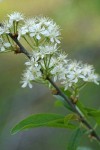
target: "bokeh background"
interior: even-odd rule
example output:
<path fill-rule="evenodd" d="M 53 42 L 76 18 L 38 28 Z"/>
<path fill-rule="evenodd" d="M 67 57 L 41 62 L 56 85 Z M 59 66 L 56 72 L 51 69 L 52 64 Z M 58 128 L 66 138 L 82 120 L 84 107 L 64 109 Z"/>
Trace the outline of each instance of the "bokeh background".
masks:
<path fill-rule="evenodd" d="M 11 128 L 18 122 L 26 117 L 31 114 L 48 112 L 53 113 L 59 113 L 66 114 L 66 110 L 61 107 L 54 107 L 55 100 L 52 96 L 50 92 L 47 88 L 42 85 L 35 84 L 32 90 L 26 88 L 22 90 L 20 82 L 22 72 L 25 68 L 24 63 L 26 59 L 24 55 L 17 55 L 8 53 L 6 54 L 0 54 L 0 150 L 66 150 L 69 137 L 70 137 L 71 132 L 64 129 L 46 128 L 30 129 L 32 130 L 22 132 L 15 135 L 11 135 L 10 132 Z M 100 73 L 100 0 L 2 0 L 0 3 L 0 22 L 5 19 L 6 15 L 11 13 L 14 11 L 18 11 L 24 13 L 28 17 L 39 15 L 47 16 L 53 18 L 56 22 L 61 28 L 62 36 L 62 40 L 61 45 L 62 49 L 68 53 L 70 59 L 74 59 L 81 60 L 85 63 L 93 64 L 95 67 L 97 72 Z M 80 93 L 80 98 L 86 106 L 91 106 L 96 108 L 100 108 L 100 86 L 90 84 Z M 86 136 L 80 143 L 81 146 L 87 146 L 91 148 L 91 150 L 99 150 L 100 148 L 96 142 L 90 142 Z"/>

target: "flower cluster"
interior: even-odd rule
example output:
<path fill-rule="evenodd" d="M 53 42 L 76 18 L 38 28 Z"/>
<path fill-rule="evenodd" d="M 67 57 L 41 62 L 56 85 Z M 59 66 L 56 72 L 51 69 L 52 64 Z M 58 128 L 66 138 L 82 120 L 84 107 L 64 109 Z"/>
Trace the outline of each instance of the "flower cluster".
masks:
<path fill-rule="evenodd" d="M 86 64 L 81 63 L 83 62 L 71 61 L 66 68 L 65 77 L 67 78 L 65 79 L 60 83 L 63 84 L 64 84 L 65 88 L 66 91 L 70 86 L 73 90 L 74 89 L 79 87 L 81 88 L 84 83 L 91 82 L 92 82 L 98 85 L 100 80 L 100 78 L 98 74 L 96 74 L 94 69 L 93 66 Z"/>
<path fill-rule="evenodd" d="M 18 12 L 11 13 L 13 14 L 8 15 L 8 19 L 3 22 L 0 27 L 0 36 L 5 40 L 4 36 L 5 38 L 7 35 L 7 40 L 10 32 L 14 37 L 15 35 L 18 40 L 22 39 L 20 38 L 22 37 L 32 49 L 33 50 L 35 49 L 33 48 L 41 45 L 44 45 L 49 43 L 50 44 L 59 44 L 60 42 L 60 35 L 61 35 L 59 26 L 57 25 L 56 24 L 53 20 L 48 18 L 49 17 L 37 17 L 28 19 L 24 19 L 24 15 Z M 11 38 L 9 41 L 13 48 L 12 42 L 13 43 Z"/>
<path fill-rule="evenodd" d="M 57 45 L 60 43 L 60 35 L 61 35 L 59 26 L 52 20 L 46 17 L 35 17 L 31 19 L 24 19 L 23 15 L 22 14 L 18 12 L 14 12 L 13 14 L 8 15 L 8 20 L 5 21 L 0 27 L 0 51 L 2 52 L 9 49 L 9 48 L 14 47 L 12 43 L 13 43 L 11 38 L 9 37 L 9 33 L 10 33 L 18 39 L 16 40 L 20 40 L 21 38 L 22 37 L 32 49 L 31 54 L 31 59 L 27 62 L 25 63 L 27 67 L 23 75 L 22 83 L 22 87 L 26 87 L 28 85 L 31 89 L 32 87 L 32 82 L 38 82 L 47 83 L 46 79 L 48 78 L 46 77 L 51 77 L 54 81 L 55 82 L 59 81 L 61 85 L 63 85 L 66 91 L 68 89 L 73 89 L 81 87 L 85 84 L 83 83 L 92 82 L 98 85 L 100 79 L 99 75 L 95 73 L 93 66 L 85 64 L 81 62 L 73 61 L 68 59 L 67 55 L 65 54 L 60 50 L 59 50 Z"/>
<path fill-rule="evenodd" d="M 3 22 L 0 27 L 0 35 L 12 33 L 15 29 L 16 28 L 17 30 L 18 23 L 24 19 L 23 15 L 22 14 L 18 12 L 15 12 L 13 13 L 9 15 L 8 14 L 8 19 Z"/>
<path fill-rule="evenodd" d="M 25 24 L 20 28 L 18 32 L 19 32 L 18 38 L 19 40 L 21 36 L 24 37 L 26 35 L 31 36 L 29 37 L 35 38 L 35 39 L 40 41 L 42 40 L 46 40 L 51 42 L 52 43 L 57 42 L 55 43 L 60 43 L 60 37 L 59 39 L 60 33 L 59 26 L 55 25 L 57 24 L 53 22 L 54 21 L 50 19 L 45 17 L 44 18 L 42 17 L 38 17 L 34 18 L 25 20 Z"/>
<path fill-rule="evenodd" d="M 100 79 L 98 74 L 96 74 L 94 69 L 93 66 L 85 64 L 81 63 L 83 62 L 72 61 L 67 58 L 67 55 L 59 53 L 56 46 L 47 45 L 44 47 L 45 46 L 40 46 L 36 52 L 34 52 L 30 61 L 25 63 L 27 65 L 27 69 L 23 75 L 23 83 L 22 87 L 29 85 L 29 87 L 32 87 L 32 81 L 37 82 L 45 82 L 46 78 L 48 76 L 53 78 L 54 82 L 58 81 L 64 86 L 65 90 L 69 89 L 74 89 L 80 87 L 85 83 L 90 82 L 92 82 L 98 85 Z M 25 77 L 27 73 L 27 77 L 25 79 Z M 29 72 L 29 76 L 28 74 Z"/>
<path fill-rule="evenodd" d="M 13 13 L 9 15 L 8 14 L 8 19 L 4 21 L 4 22 L 0 24 L 0 52 L 4 52 L 9 49 L 10 52 L 12 50 L 10 48 L 14 46 L 13 43 L 15 43 L 11 40 L 13 39 L 10 39 L 8 35 L 10 34 L 8 33 L 15 34 L 16 34 L 18 29 L 18 25 L 20 21 L 21 22 L 24 18 L 22 14 L 18 12 L 15 12 Z"/>
<path fill-rule="evenodd" d="M 29 59 L 29 61 L 25 63 L 27 67 L 27 68 L 23 75 L 22 87 L 26 87 L 28 85 L 31 89 L 32 87 L 32 81 L 37 82 L 45 82 L 47 76 L 50 75 L 50 71 L 55 64 L 56 63 L 54 58 L 53 55 L 55 55 L 56 50 L 57 52 L 57 47 L 55 44 L 54 46 L 50 45 L 45 45 L 47 46 L 39 46 L 38 50 L 34 52 L 33 53 L 31 59 L 30 61 Z"/>

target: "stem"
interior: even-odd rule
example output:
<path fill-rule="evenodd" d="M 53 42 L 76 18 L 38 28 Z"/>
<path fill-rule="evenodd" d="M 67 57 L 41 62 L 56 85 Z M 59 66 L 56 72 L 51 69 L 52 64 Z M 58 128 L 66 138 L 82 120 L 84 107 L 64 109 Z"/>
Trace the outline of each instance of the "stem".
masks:
<path fill-rule="evenodd" d="M 73 104 L 69 98 L 60 90 L 52 80 L 48 77 L 47 80 L 54 86 L 52 87 L 56 87 L 55 88 L 58 92 L 60 96 L 62 96 L 72 109 L 80 118 L 81 122 L 91 131 L 90 134 L 93 138 L 94 136 L 100 143 L 100 138 L 95 131 L 83 116 L 80 112 L 75 105 L 76 104 Z"/>
<path fill-rule="evenodd" d="M 8 34 L 14 42 L 18 45 L 20 49 L 20 53 L 24 53 L 29 59 L 31 59 L 31 55 L 29 53 L 21 44 L 18 40 L 16 36 L 14 36 L 10 33 Z"/>
<path fill-rule="evenodd" d="M 63 97 L 65 101 L 66 101 L 73 111 L 75 113 L 79 116 L 80 120 L 90 131 L 90 135 L 96 139 L 97 139 L 98 142 L 100 142 L 100 138 L 97 134 L 96 132 L 84 117 L 81 112 L 79 108 L 74 104 L 72 102 L 59 88 L 52 80 L 53 79 L 51 79 L 48 77 L 46 78 L 57 91 L 61 97 Z M 25 54 L 29 59 L 31 59 L 31 55 L 29 53 L 21 44 L 17 39 L 17 37 L 13 36 L 10 32 L 9 35 L 19 47 L 20 48 L 20 52 Z"/>
<path fill-rule="evenodd" d="M 33 47 L 32 46 L 26 38 L 27 37 L 23 37 L 24 39 L 31 48 L 33 49 Z"/>

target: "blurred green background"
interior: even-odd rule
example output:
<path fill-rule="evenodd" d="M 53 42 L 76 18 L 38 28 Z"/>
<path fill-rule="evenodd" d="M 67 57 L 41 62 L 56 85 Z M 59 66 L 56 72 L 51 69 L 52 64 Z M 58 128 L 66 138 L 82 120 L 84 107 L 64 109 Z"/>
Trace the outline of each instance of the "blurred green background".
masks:
<path fill-rule="evenodd" d="M 48 112 L 55 113 L 53 112 L 59 113 L 66 114 L 66 110 L 62 108 L 56 107 L 54 105 L 55 100 L 47 89 L 41 85 L 34 85 L 33 89 L 27 89 L 29 88 L 22 89 L 20 84 L 21 76 L 23 69 L 25 68 L 24 63 L 26 59 L 24 55 L 16 55 L 8 53 L 9 54 L 0 54 L 0 150 L 66 150 L 69 137 L 71 132 L 64 129 L 46 128 L 30 129 L 32 130 L 22 132 L 15 135 L 11 135 L 10 131 L 13 126 L 22 119 L 31 114 Z M 61 46 L 63 50 L 67 52 L 69 56 L 69 58 L 74 59 L 81 60 L 86 63 L 86 62 L 95 66 L 97 72 L 100 73 L 100 0 L 38 0 L 4 0 L 0 2 L 0 22 L 5 19 L 6 14 L 10 14 L 14 11 L 18 11 L 24 13 L 28 17 L 39 15 L 49 16 L 54 19 L 61 28 L 62 36 L 62 42 Z M 100 108 L 100 86 L 90 84 L 80 93 L 80 98 L 86 106 L 91 106 L 96 108 Z M 99 150 L 100 148 L 96 142 L 90 142 L 86 136 L 80 143 L 81 146 L 87 146 L 94 150 Z"/>

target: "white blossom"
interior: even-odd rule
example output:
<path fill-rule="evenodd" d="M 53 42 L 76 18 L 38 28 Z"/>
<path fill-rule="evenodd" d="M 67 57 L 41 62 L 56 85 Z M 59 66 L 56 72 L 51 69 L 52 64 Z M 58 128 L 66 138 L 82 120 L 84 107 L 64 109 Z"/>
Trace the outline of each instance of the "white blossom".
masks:
<path fill-rule="evenodd" d="M 30 27 L 35 25 L 37 21 L 36 17 L 27 19 L 24 21 L 25 25 L 25 26 Z"/>
<path fill-rule="evenodd" d="M 34 37 L 39 41 L 45 39 L 47 39 L 48 38 L 50 42 L 55 44 L 56 43 L 60 43 L 59 36 L 60 38 L 60 28 L 55 24 L 57 23 L 52 22 L 54 21 L 50 19 L 45 17 L 36 17 L 34 18 L 25 20 L 24 23 L 24 25 L 23 26 L 19 28 L 18 32 L 19 34 L 18 38 L 19 40 L 21 36 L 25 36 L 27 33 L 31 38 Z"/>
<path fill-rule="evenodd" d="M 93 66 L 85 64 L 81 63 L 83 62 L 72 61 L 68 59 L 67 55 L 62 53 L 59 51 L 58 50 L 57 45 L 45 45 L 43 46 L 39 46 L 37 50 L 38 51 L 34 51 L 31 60 L 25 63 L 27 65 L 28 69 L 30 69 L 34 77 L 35 82 L 36 81 L 40 79 L 38 78 L 41 78 L 43 82 L 43 76 L 49 75 L 53 77 L 54 82 L 58 81 L 62 84 L 64 85 L 66 91 L 69 88 L 73 88 L 74 86 L 76 87 L 80 86 L 80 83 L 91 82 L 93 82 L 98 85 L 100 80 L 99 75 L 95 74 L 95 72 Z M 41 72 L 41 68 L 42 70 L 44 72 Z M 45 74 L 42 74 L 43 73 Z"/>
<path fill-rule="evenodd" d="M 37 40 L 40 40 L 41 39 L 41 35 L 42 33 L 45 29 L 43 26 L 42 28 L 40 23 L 36 24 L 34 26 L 30 27 L 29 28 L 30 36 L 33 37 L 35 36 Z"/>
<path fill-rule="evenodd" d="M 3 41 L 2 37 L 1 39 L 0 37 L 0 52 L 3 52 L 11 46 L 12 45 L 8 42 Z"/>
<path fill-rule="evenodd" d="M 7 23 L 9 22 L 5 21 L 2 25 L 1 27 L 0 25 L 0 35 L 2 35 L 6 33 L 8 33 L 6 34 L 10 33 L 9 29 L 11 26 L 12 25 Z"/>
<path fill-rule="evenodd" d="M 82 73 L 84 76 L 92 74 L 90 73 L 94 71 L 94 69 L 92 65 L 89 65 L 85 64 L 82 69 Z"/>
<path fill-rule="evenodd" d="M 50 38 L 50 40 L 53 44 L 55 42 L 59 44 L 60 42 L 59 38 L 60 34 L 59 27 L 55 24 L 50 26 L 49 26 L 47 31 L 49 32 L 46 34 L 45 35 Z"/>
<path fill-rule="evenodd" d="M 29 67 L 31 70 L 35 67 L 37 68 L 39 66 L 38 61 L 39 57 L 35 57 L 35 56 L 30 59 L 32 60 L 30 60 L 24 64 Z M 40 67 L 39 68 L 40 70 Z"/>
<path fill-rule="evenodd" d="M 41 75 L 40 68 L 36 67 L 32 67 L 34 68 L 30 67 L 28 68 L 27 68 L 23 75 L 22 81 L 21 81 L 23 89 L 24 88 L 27 86 L 29 86 L 29 88 L 32 88 L 32 81 L 35 81 L 41 77 Z"/>
<path fill-rule="evenodd" d="M 18 30 L 18 40 L 19 40 L 21 36 L 22 36 L 22 37 L 28 33 L 28 31 L 27 26 L 24 26 L 19 29 Z"/>
<path fill-rule="evenodd" d="M 32 73 L 28 68 L 23 75 L 23 80 L 21 81 L 23 89 L 24 88 L 27 86 L 29 86 L 31 89 L 32 87 L 31 81 L 34 80 L 34 77 Z"/>
<path fill-rule="evenodd" d="M 60 83 L 64 85 L 64 90 L 68 90 L 73 84 L 74 83 L 70 80 L 67 79 L 63 81 Z"/>
<path fill-rule="evenodd" d="M 92 73 L 86 76 L 84 76 L 83 81 L 88 82 L 93 82 L 98 85 L 99 85 L 100 78 L 98 74 Z"/>
<path fill-rule="evenodd" d="M 18 22 L 24 19 L 23 14 L 22 14 L 18 12 L 15 12 L 13 13 L 9 15 L 8 14 L 9 20 L 9 22 L 12 23 L 15 21 Z"/>
<path fill-rule="evenodd" d="M 99 75 L 95 73 L 95 69 L 92 65 L 84 64 L 81 62 L 73 61 L 68 59 L 67 55 L 58 49 L 57 46 L 60 42 L 60 35 L 61 35 L 59 26 L 51 19 L 47 17 L 43 17 L 41 16 L 28 19 L 24 19 L 24 15 L 18 12 L 15 12 L 9 15 L 8 16 L 8 20 L 4 21 L 0 26 L 0 36 L 3 38 L 0 38 L 0 52 L 3 52 L 7 50 L 11 47 L 11 44 L 9 43 L 9 39 L 7 39 L 7 34 L 12 33 L 12 31 L 18 33 L 18 41 L 22 37 L 26 40 L 33 50 L 31 54 L 31 59 L 24 64 L 28 67 L 27 68 L 23 75 L 22 83 L 22 87 L 26 87 L 28 85 L 31 89 L 32 87 L 32 81 L 37 82 L 37 81 L 44 82 L 45 82 L 47 76 L 49 76 L 53 78 L 54 82 L 60 81 L 59 82 L 59 83 L 64 85 L 66 91 L 69 87 L 70 88 L 74 89 L 76 87 L 80 87 L 83 83 L 92 82 L 98 85 L 100 80 L 100 76 Z M 22 22 L 19 24 L 20 20 Z"/>
<path fill-rule="evenodd" d="M 39 51 L 42 59 L 43 58 L 44 58 L 45 55 L 52 54 L 56 53 L 57 49 L 57 45 L 55 44 L 56 45 L 51 45 L 39 46 Z"/>
<path fill-rule="evenodd" d="M 55 67 L 54 66 L 52 70 L 51 71 L 52 76 L 53 75 L 55 83 L 57 80 L 61 80 L 66 79 L 65 74 L 66 70 L 63 66 L 63 64 L 61 64 L 57 65 L 57 61 L 55 65 L 54 63 Z"/>
<path fill-rule="evenodd" d="M 38 62 L 39 57 L 35 57 L 36 55 L 32 57 L 31 58 L 31 59 L 24 64 L 27 66 L 27 70 L 26 68 L 24 75 L 23 73 L 22 83 L 22 87 L 26 87 L 28 85 L 31 89 L 32 87 L 32 83 L 30 82 L 34 81 L 37 82 L 35 81 L 40 80 L 41 76 L 42 77 L 40 69 L 41 69 L 41 67 Z"/>
<path fill-rule="evenodd" d="M 0 34 L 1 36 L 4 32 L 4 29 L 1 25 L 0 27 Z"/>
<path fill-rule="evenodd" d="M 65 79 L 62 83 L 61 81 L 61 84 L 64 84 L 65 88 L 65 90 L 69 87 L 67 86 L 71 87 L 70 86 L 74 87 L 72 86 L 76 85 L 78 86 L 80 81 L 83 82 L 93 82 L 98 85 L 100 80 L 100 79 L 99 75 L 95 74 L 93 66 L 85 64 L 83 64 L 80 62 L 75 61 L 73 62 L 69 62 L 69 63 L 66 68 L 65 77 L 66 75 L 66 81 Z"/>
<path fill-rule="evenodd" d="M 40 24 L 44 26 L 44 24 L 46 28 L 47 27 L 51 25 L 52 23 L 53 25 L 53 20 L 47 17 L 37 17 L 37 19 L 40 23 Z"/>

